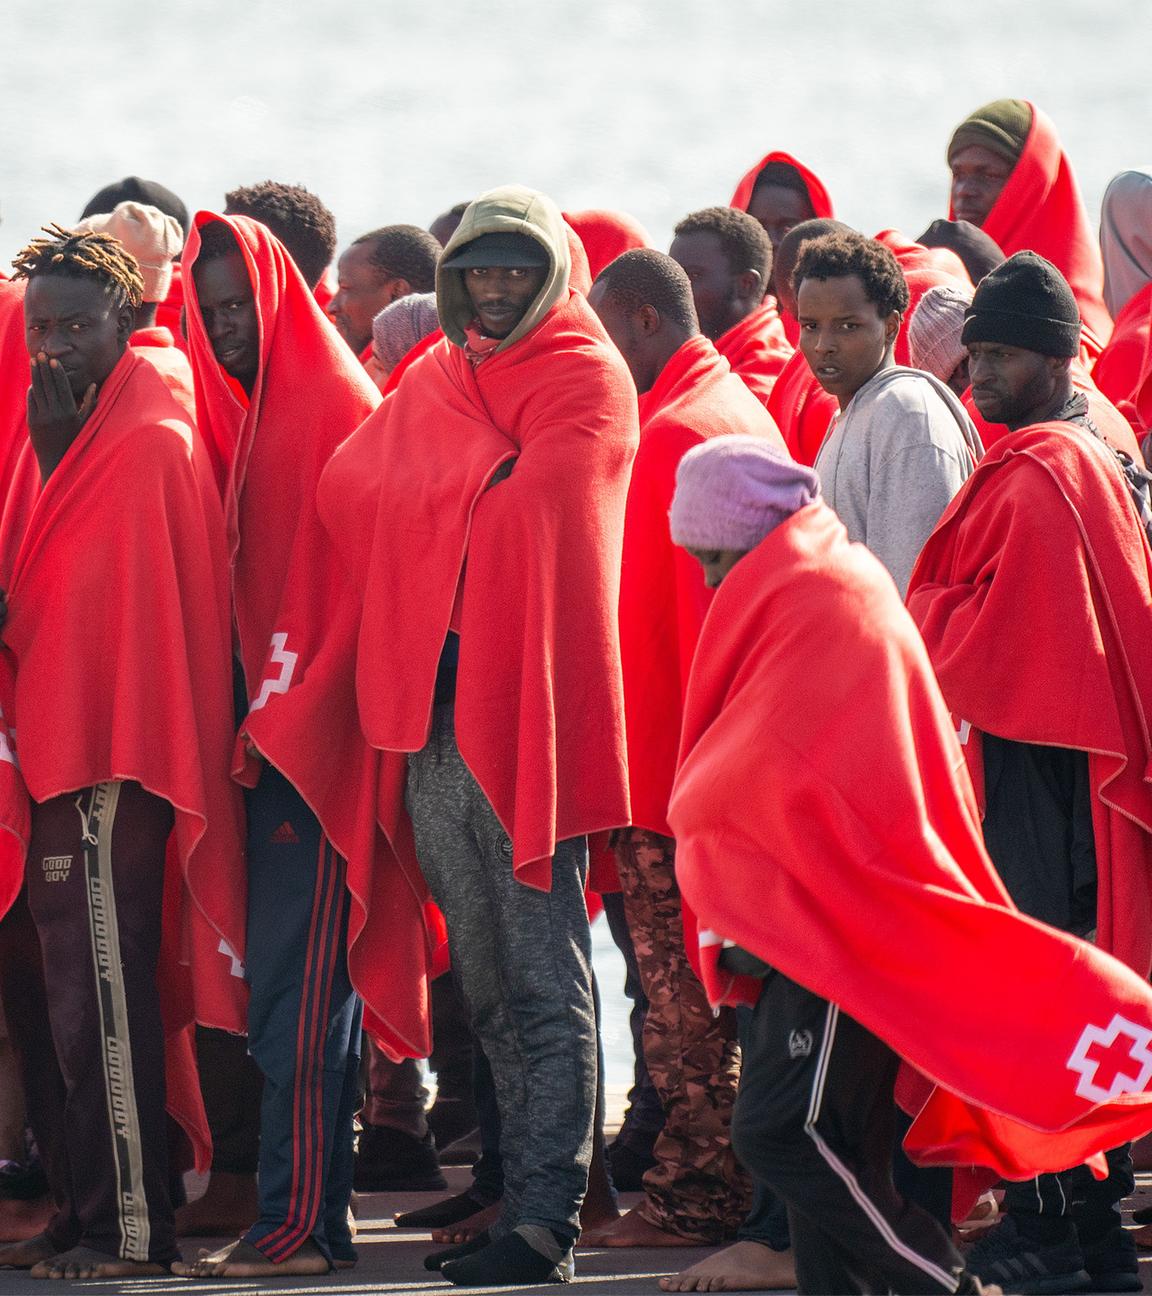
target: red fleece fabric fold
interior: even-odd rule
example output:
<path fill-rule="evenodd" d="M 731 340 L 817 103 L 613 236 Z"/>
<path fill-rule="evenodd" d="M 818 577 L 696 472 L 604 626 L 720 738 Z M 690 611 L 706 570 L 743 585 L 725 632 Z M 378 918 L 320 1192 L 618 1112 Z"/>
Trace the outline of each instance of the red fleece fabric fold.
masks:
<path fill-rule="evenodd" d="M 856 1018 L 938 1086 L 904 1143 L 920 1163 L 980 1164 L 1012 1179 L 1068 1167 L 1152 1127 L 1152 1097 L 1139 1044 L 1152 1036 L 1152 990 L 1139 976 L 1100 950 L 1016 913 L 983 848 L 975 801 L 954 730 L 922 643 L 887 574 L 863 546 L 853 545 L 829 508 L 819 502 L 798 512 L 736 566 L 719 589 L 703 628 L 689 686 L 680 765 L 671 805 L 680 887 L 715 941 L 730 939 Z M 1105 1034 L 1117 1016 L 1133 1025 L 1130 1093 L 1101 1097 L 1116 1072 L 1094 1053 L 1092 1027 Z M 994 966 L 1020 990 L 1009 997 L 972 995 L 972 968 Z M 1044 1008 L 1021 1015 L 1021 999 Z M 731 989 L 712 978 L 712 996 Z M 1077 1070 L 1077 1049 L 1089 1055 Z"/>
<path fill-rule="evenodd" d="M 807 466 L 812 466 L 827 435 L 829 427 L 839 408 L 836 398 L 821 387 L 801 351 L 796 350 L 787 362 L 776 381 L 769 398 L 767 408 L 774 419 L 792 457 Z"/>
<path fill-rule="evenodd" d="M 566 224 L 574 230 L 584 249 L 590 275 L 593 281 L 605 267 L 626 251 L 652 246 L 649 234 L 638 221 L 627 213 L 609 210 L 591 209 L 570 213 L 563 213 Z"/>
<path fill-rule="evenodd" d="M 1095 360 L 1111 335 L 1112 322 L 1103 299 L 1103 263 L 1096 234 L 1090 225 L 1070 163 L 1064 153 L 1051 119 L 1034 104 L 1029 103 L 1034 120 L 1022 153 L 983 224 L 981 229 L 1000 246 L 1007 258 L 1022 250 L 1032 250 L 1055 264 L 1069 282 L 1079 305 L 1090 357 Z M 950 206 L 949 219 L 956 218 Z"/>
<path fill-rule="evenodd" d="M 245 886 L 239 797 L 227 776 L 232 737 L 227 570 L 219 503 L 208 464 L 180 407 L 150 362 L 128 349 L 100 390 L 96 407 L 43 489 L 30 442 L 21 455 L 0 525 L 0 586 L 8 590 L 9 614 L 3 633 L 16 665 L 14 717 L 21 771 L 36 802 L 111 779 L 133 780 L 174 806 L 160 983 L 169 1047 L 170 1106 L 198 1141 L 201 1163 L 210 1149 L 191 1050 L 180 1032 L 193 1020 L 232 1031 L 244 1030 L 244 983 L 232 973 L 233 957 L 243 953 Z"/>
<path fill-rule="evenodd" d="M 177 347 L 171 329 L 157 325 L 134 330 L 128 344 L 151 363 L 158 371 L 194 428 L 196 424 L 195 389 L 191 365 L 184 351 Z"/>
<path fill-rule="evenodd" d="M 638 435 L 635 389 L 621 359 L 581 295 L 573 291 L 524 338 L 474 368 L 461 350 L 444 339 L 413 363 L 377 412 L 336 455 L 321 484 L 320 504 L 327 526 L 366 588 L 356 671 L 361 722 L 371 744 L 393 755 L 419 751 L 429 734 L 437 664 L 450 626 L 461 634 L 455 713 L 459 750 L 513 841 L 513 868 L 521 881 L 547 890 L 556 841 L 629 823 L 623 704 L 617 614 L 625 496 Z M 402 808 L 403 757 L 383 763 L 381 818 L 393 834 L 407 821 Z M 494 470 L 515 459 L 510 476 L 488 488 Z"/>
<path fill-rule="evenodd" d="M 1092 378 L 1101 391 L 1110 399 L 1128 420 L 1137 434 L 1144 434 L 1152 425 L 1152 282 L 1133 296 L 1117 317 L 1111 337 L 1092 370 Z"/>
<path fill-rule="evenodd" d="M 766 407 L 774 385 L 795 350 L 788 338 L 774 298 L 768 297 L 760 307 L 719 337 L 715 343 L 716 350 L 727 360 L 732 370 Z"/>
<path fill-rule="evenodd" d="M 187 352 L 188 345 L 183 332 L 182 319 L 184 305 L 183 270 L 183 262 L 174 262 L 172 266 L 172 277 L 168 293 L 164 301 L 157 304 L 156 325 L 168 329 L 172 335 L 174 345 L 183 352 Z"/>
<path fill-rule="evenodd" d="M 1152 591 L 1152 556 L 1120 473 L 1106 449 L 1086 431 L 1064 423 L 1047 423 L 1010 433 L 989 450 L 942 518 L 913 571 L 907 603 L 923 634 L 944 695 L 956 718 L 974 731 L 966 743 L 978 795 L 982 795 L 979 730 L 1017 741 L 1076 749 L 1089 753 L 1098 877 L 1097 943 L 1146 977 L 1152 967 L 1152 741 L 1152 679 L 1142 663 Z M 1020 668 L 1026 638 L 1027 669 Z"/>
<path fill-rule="evenodd" d="M 380 396 L 353 354 L 319 307 L 285 249 L 262 225 L 243 217 L 223 218 L 198 213 L 185 256 L 190 343 L 202 432 L 218 453 L 233 569 L 232 601 L 250 710 L 240 730 L 304 797 L 338 852 L 348 860 L 350 975 L 366 1006 L 366 1026 L 396 1056 L 427 1056 L 428 1031 L 425 974 L 430 951 L 422 915 L 426 891 L 422 876 L 394 856 L 376 825 L 378 759 L 359 730 L 354 685 L 359 589 L 340 561 L 318 516 L 314 500 L 321 471 L 332 453 L 377 406 Z M 203 226 L 224 219 L 240 247 L 252 283 L 260 329 L 260 364 L 250 400 L 243 402 L 212 353 L 197 303 L 194 272 Z M 237 740 L 235 776 L 251 786 L 259 770 Z"/>
<path fill-rule="evenodd" d="M 926 247 L 915 242 L 897 229 L 885 229 L 875 235 L 875 239 L 891 251 L 899 263 L 909 289 L 909 305 L 903 316 L 895 347 L 895 359 L 897 364 L 906 366 L 911 364 L 907 335 L 908 326 L 913 312 L 921 297 L 932 287 L 943 285 L 971 293 L 973 285 L 962 261 L 951 249 Z"/>

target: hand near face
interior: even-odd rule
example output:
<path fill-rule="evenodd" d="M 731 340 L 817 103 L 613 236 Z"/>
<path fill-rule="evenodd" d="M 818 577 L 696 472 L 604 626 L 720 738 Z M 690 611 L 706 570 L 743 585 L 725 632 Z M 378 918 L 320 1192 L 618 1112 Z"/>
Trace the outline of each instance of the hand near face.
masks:
<path fill-rule="evenodd" d="M 95 383 L 89 384 L 78 406 L 69 383 L 68 377 L 60 363 L 41 352 L 31 358 L 31 381 L 27 401 L 27 416 L 30 437 L 43 466 L 46 457 L 54 460 L 53 467 L 61 459 L 91 413 L 96 401 L 97 387 Z"/>

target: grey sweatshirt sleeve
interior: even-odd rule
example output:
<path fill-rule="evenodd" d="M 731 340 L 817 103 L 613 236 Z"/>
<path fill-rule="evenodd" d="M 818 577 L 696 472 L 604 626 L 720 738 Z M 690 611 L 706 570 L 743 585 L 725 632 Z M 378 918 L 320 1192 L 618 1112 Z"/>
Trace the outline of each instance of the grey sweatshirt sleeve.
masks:
<path fill-rule="evenodd" d="M 916 560 L 942 514 L 969 474 L 971 468 L 937 445 L 921 442 L 892 453 L 870 466 L 866 530 L 866 545 L 891 574 L 903 599 Z"/>

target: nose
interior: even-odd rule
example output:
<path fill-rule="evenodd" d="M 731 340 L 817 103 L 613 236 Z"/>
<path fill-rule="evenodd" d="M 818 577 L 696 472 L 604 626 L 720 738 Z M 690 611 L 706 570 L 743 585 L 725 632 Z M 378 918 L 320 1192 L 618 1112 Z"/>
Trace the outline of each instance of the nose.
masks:
<path fill-rule="evenodd" d="M 65 355 L 73 349 L 73 339 L 66 328 L 51 328 L 42 339 L 39 349 L 50 359 L 58 359 Z"/>
<path fill-rule="evenodd" d="M 836 348 L 836 338 L 834 332 L 831 330 L 821 328 L 817 333 L 815 341 L 815 350 L 820 353 L 825 355 L 833 353 Z"/>
<path fill-rule="evenodd" d="M 214 341 L 229 336 L 233 330 L 233 321 L 228 311 L 211 311 L 206 313 L 205 321 L 206 331 L 210 339 Z"/>
<path fill-rule="evenodd" d="M 329 302 L 327 309 L 328 315 L 336 315 L 340 313 L 344 305 L 345 299 L 345 293 L 343 289 L 338 289 Z"/>

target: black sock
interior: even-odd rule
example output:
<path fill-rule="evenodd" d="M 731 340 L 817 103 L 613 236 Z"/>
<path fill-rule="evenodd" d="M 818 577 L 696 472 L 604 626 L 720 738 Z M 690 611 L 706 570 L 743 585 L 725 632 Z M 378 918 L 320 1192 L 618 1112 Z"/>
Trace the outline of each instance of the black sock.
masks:
<path fill-rule="evenodd" d="M 471 1255 L 445 1263 L 441 1269 L 442 1275 L 457 1286 L 505 1286 L 570 1281 L 573 1273 L 570 1241 L 541 1226 L 522 1226 Z"/>
<path fill-rule="evenodd" d="M 491 1240 L 488 1231 L 484 1230 L 469 1241 L 446 1248 L 430 1254 L 426 1256 L 423 1262 L 425 1269 L 432 1271 L 440 1271 L 444 1263 L 467 1256 L 488 1246 Z"/>

